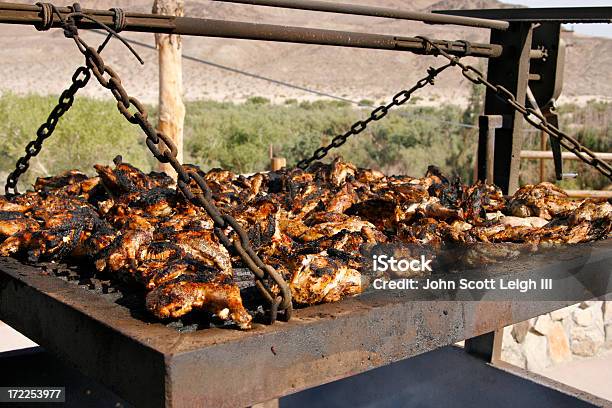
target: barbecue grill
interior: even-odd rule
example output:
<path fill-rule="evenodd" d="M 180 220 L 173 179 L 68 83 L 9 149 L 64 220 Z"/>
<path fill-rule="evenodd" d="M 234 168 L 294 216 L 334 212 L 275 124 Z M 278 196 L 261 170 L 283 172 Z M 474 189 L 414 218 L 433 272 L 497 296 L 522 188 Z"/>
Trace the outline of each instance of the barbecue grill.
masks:
<path fill-rule="evenodd" d="M 283 396 L 392 363 L 466 339 L 470 339 L 580 301 L 604 295 L 612 290 L 609 265 L 612 261 L 612 240 L 567 247 L 555 252 L 521 256 L 510 264 L 494 265 L 479 272 L 486 276 L 549 278 L 568 282 L 555 300 L 455 301 L 448 298 L 422 300 L 409 291 L 371 291 L 338 303 L 315 306 L 297 310 L 291 322 L 268 325 L 256 324 L 251 331 L 242 332 L 220 328 L 179 328 L 145 320 L 137 305 L 129 304 L 129 293 L 122 293 L 94 279 L 82 279 L 83 274 L 58 265 L 29 266 L 12 259 L 0 259 L 0 318 L 50 351 L 71 363 L 80 370 L 138 406 L 156 407 L 207 406 L 247 406 Z M 476 353 L 483 353 L 483 348 L 474 347 Z"/>
<path fill-rule="evenodd" d="M 271 325 L 255 324 L 253 330 L 243 332 L 191 321 L 169 324 L 150 320 L 128 288 L 98 280 L 90 270 L 57 264 L 25 264 L 12 259 L 0 259 L 0 318 L 45 348 L 136 405 L 149 407 L 216 406 L 246 406 L 288 395 L 376 368 L 465 340 L 467 351 L 490 362 L 498 359 L 500 338 L 493 333 L 500 328 L 584 300 L 606 295 L 611 292 L 612 241 L 608 240 L 521 256 L 511 262 L 478 268 L 473 273 L 485 276 L 551 278 L 564 283 L 556 298 L 527 301 L 519 299 L 487 301 L 455 300 L 448 296 L 421 298 L 408 291 L 370 291 L 338 303 L 308 307 L 294 312 L 292 320 Z M 510 22 L 448 16 L 428 17 L 433 24 L 442 22 L 492 28 L 491 44 L 443 41 L 230 22 L 191 19 L 128 14 L 123 29 L 129 30 L 410 51 L 426 54 L 467 55 L 490 58 L 488 79 L 514 95 L 508 107 L 495 98 L 500 96 L 488 88 L 479 141 L 479 179 L 493 181 L 507 193 L 518 187 L 518 165 L 522 120 L 515 107 L 525 101 L 528 82 L 534 81 L 534 102 L 546 108 L 558 87 L 556 58 L 544 62 L 543 53 L 531 48 L 546 39 L 549 55 L 558 55 L 560 24 L 566 21 L 594 21 L 593 13 L 565 15 L 556 9 L 548 19 L 544 10 L 501 14 L 465 11 L 466 17 L 483 17 Z M 16 24 L 38 24 L 40 20 L 37 6 L 0 5 L 0 22 Z M 113 23 L 113 12 L 83 10 L 109 25 Z M 538 61 L 539 79 L 530 76 L 530 60 Z M 612 8 L 598 9 L 597 15 L 612 19 Z M 77 21 L 78 28 L 95 28 L 92 22 Z M 404 18 L 425 20 L 427 16 L 404 14 Z M 362 8 L 355 13 L 371 15 L 377 11 Z M 317 8 L 302 1 L 293 6 Z M 542 22 L 536 31 L 531 24 L 535 21 Z M 60 26 L 51 20 L 49 27 Z"/>

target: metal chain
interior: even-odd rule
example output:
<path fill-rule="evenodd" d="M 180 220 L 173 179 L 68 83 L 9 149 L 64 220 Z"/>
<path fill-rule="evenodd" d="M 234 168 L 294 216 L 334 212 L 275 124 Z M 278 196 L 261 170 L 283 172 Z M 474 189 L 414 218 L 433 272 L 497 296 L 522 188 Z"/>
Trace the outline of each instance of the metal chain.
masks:
<path fill-rule="evenodd" d="M 312 162 L 323 159 L 332 149 L 337 148 L 345 144 L 348 138 L 352 136 L 357 135 L 364 131 L 371 122 L 377 121 L 385 117 L 392 108 L 401 106 L 410 100 L 413 93 L 422 88 L 428 85 L 434 85 L 434 79 L 442 72 L 449 67 L 456 63 L 452 60 L 450 63 L 438 68 L 431 67 L 427 70 L 428 75 L 420 79 L 412 88 L 398 92 L 388 104 L 379 106 L 371 112 L 368 118 L 355 122 L 348 131 L 343 134 L 334 137 L 328 145 L 316 149 L 311 156 L 298 162 L 297 167 L 305 170 L 310 166 Z"/>
<path fill-rule="evenodd" d="M 478 85 L 481 84 L 494 93 L 515 110 L 523 115 L 524 119 L 531 125 L 547 134 L 558 141 L 563 147 L 577 156 L 584 162 L 594 167 L 602 174 L 612 180 L 612 166 L 606 162 L 600 159 L 590 150 L 574 138 L 568 135 L 555 126 L 549 123 L 543 115 L 533 108 L 528 108 L 524 105 L 518 102 L 513 93 L 506 88 L 500 85 L 495 85 L 489 82 L 483 73 L 476 68 L 468 64 L 461 62 L 459 57 L 452 56 L 434 43 L 426 37 L 419 36 L 425 46 L 432 47 L 441 55 L 457 66 L 461 68 L 463 76 L 473 83 Z"/>
<path fill-rule="evenodd" d="M 28 169 L 32 158 L 37 156 L 40 152 L 44 141 L 52 135 L 59 120 L 70 108 L 74 101 L 75 95 L 78 90 L 86 86 L 91 76 L 88 68 L 81 66 L 73 73 L 71 85 L 63 91 L 58 100 L 57 104 L 51 112 L 45 122 L 38 129 L 36 133 L 36 139 L 29 142 L 25 148 L 25 155 L 16 161 L 16 168 L 7 178 L 5 186 L 5 195 L 10 196 L 19 194 L 17 186 L 20 176 L 24 174 Z"/>
<path fill-rule="evenodd" d="M 17 186 L 20 177 L 28 170 L 30 160 L 40 153 L 44 141 L 52 135 L 59 120 L 72 106 L 77 91 L 86 86 L 91 76 L 88 67 L 78 67 L 72 77 L 72 84 L 60 95 L 58 103 L 54 108 L 45 122 L 36 130 L 37 138 L 26 145 L 25 150 L 26 154 L 17 161 L 15 170 L 8 175 L 5 187 L 5 194 L 10 197 L 19 194 Z M 73 38 L 78 34 L 77 23 L 84 17 L 79 2 L 67 7 L 73 11 L 65 20 L 53 4 L 39 2 L 35 3 L 41 8 L 41 23 L 36 26 L 37 30 L 42 31 L 48 30 L 52 27 L 55 14 L 59 18 L 64 30 L 64 35 L 68 38 Z M 125 13 L 120 9 L 111 9 L 113 13 L 115 30 L 108 29 L 109 35 L 98 48 L 96 52 L 101 53 L 111 38 L 125 26 Z M 97 20 L 92 19 L 95 23 Z"/>
<path fill-rule="evenodd" d="M 82 13 L 80 6 L 76 3 L 71 7 L 73 12 L 63 19 L 57 8 L 49 3 L 37 3 L 41 8 L 41 29 L 45 30 L 53 26 L 53 14 L 57 15 L 66 37 L 73 39 L 79 50 L 85 57 L 87 67 L 80 67 L 75 73 L 71 87 L 62 93 L 58 105 L 38 131 L 38 138 L 26 146 L 26 156 L 18 161 L 16 170 L 8 178 L 6 192 L 17 194 L 16 184 L 20 175 L 28 169 L 30 158 L 39 153 L 42 147 L 42 141 L 50 136 L 61 117 L 72 105 L 76 91 L 86 85 L 92 73 L 101 85 L 109 90 L 117 101 L 117 108 L 130 123 L 137 124 L 145 133 L 147 146 L 153 155 L 162 163 L 169 163 L 178 174 L 177 187 L 188 200 L 203 208 L 213 221 L 215 234 L 228 250 L 237 253 L 241 260 L 255 275 L 257 288 L 270 306 L 269 314 L 270 324 L 276 322 L 279 311 L 283 311 L 283 320 L 290 320 L 292 311 L 292 299 L 289 287 L 281 275 L 272 267 L 264 263 L 251 246 L 247 233 L 235 219 L 228 214 L 221 214 L 213 203 L 212 192 L 202 177 L 195 170 L 185 168 L 177 159 L 177 148 L 170 138 L 155 129 L 148 120 L 147 111 L 139 100 L 128 95 L 115 71 L 103 61 L 100 53 L 112 35 L 123 42 L 139 61 L 143 63 L 142 59 L 125 40 L 117 34 L 124 24 L 122 14 L 115 11 L 115 30 L 93 18 Z M 87 19 L 97 24 L 110 34 L 97 50 L 88 45 L 78 34 L 77 22 L 81 19 Z M 202 193 L 194 193 L 189 185 L 192 180 L 199 187 Z M 230 227 L 238 236 L 232 241 L 226 232 Z M 269 281 L 276 285 L 280 294 L 276 296 L 270 286 Z M 81 80 L 79 74 L 85 75 Z M 130 112 L 130 108 L 136 112 Z"/>
<path fill-rule="evenodd" d="M 288 320 L 291 316 L 292 306 L 291 293 L 287 284 L 281 275 L 269 265 L 265 264 L 251 247 L 247 233 L 241 225 L 230 215 L 221 213 L 214 204 L 212 198 L 212 192 L 204 180 L 195 170 L 184 167 L 177 159 L 177 147 L 168 136 L 156 130 L 148 120 L 148 114 L 142 103 L 137 99 L 128 95 L 118 75 L 110 66 L 106 65 L 98 52 L 77 36 L 75 40 L 80 44 L 79 48 L 85 56 L 86 65 L 101 85 L 109 90 L 117 101 L 117 107 L 120 113 L 131 123 L 138 125 L 144 132 L 146 136 L 146 145 L 154 156 L 162 163 L 169 163 L 178 174 L 177 187 L 188 200 L 203 208 L 212 219 L 215 226 L 214 230 L 216 235 L 227 249 L 238 254 L 243 263 L 252 271 L 256 278 L 256 285 L 263 296 L 270 305 L 270 322 L 273 323 L 277 318 L 277 311 L 284 311 L 284 320 Z M 238 237 L 232 242 L 225 231 L 229 227 L 234 230 Z M 277 286 L 281 296 L 276 296 L 268 283 L 269 279 Z M 192 180 L 203 193 L 194 193 L 189 185 Z M 131 107 L 135 112 L 130 112 Z"/>

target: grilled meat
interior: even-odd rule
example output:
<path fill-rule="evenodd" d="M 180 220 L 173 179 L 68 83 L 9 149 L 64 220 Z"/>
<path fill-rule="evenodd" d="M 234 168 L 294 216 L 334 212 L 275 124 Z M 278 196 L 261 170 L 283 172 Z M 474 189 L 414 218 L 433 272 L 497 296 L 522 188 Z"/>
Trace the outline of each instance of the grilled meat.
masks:
<path fill-rule="evenodd" d="M 576 243 L 608 238 L 612 230 L 612 207 L 611 203 L 594 200 L 573 201 L 559 188 L 549 183 L 525 186 L 507 201 L 497 187 L 482 183 L 466 186 L 457 179 L 450 179 L 431 165 L 424 177 L 388 176 L 374 170 L 360 169 L 337 158 L 329 165 L 317 163 L 308 171 L 288 169 L 244 177 L 218 168 L 205 173 L 196 166 L 188 166 L 189 171 L 198 173 L 211 189 L 213 202 L 221 211 L 234 217 L 247 232 L 253 248 L 266 263 L 276 268 L 288 282 L 296 305 L 305 305 L 336 301 L 363 291 L 369 279 L 368 251 L 383 243 L 391 243 L 399 253 L 407 253 L 401 248 L 441 248 L 450 244 L 465 249 L 440 259 L 451 269 L 459 261 L 471 264 L 515 257 L 516 245 L 527 248 L 540 244 Z M 178 318 L 196 309 L 208 311 L 243 328 L 250 328 L 252 317 L 243 305 L 240 290 L 233 277 L 232 266 L 240 266 L 241 258 L 228 252 L 216 236 L 212 219 L 205 212 L 171 188 L 172 180 L 162 173 L 145 173 L 117 158 L 114 166 L 96 165 L 97 178 L 75 171 L 37 180 L 33 191 L 11 198 L 0 197 L 0 255 L 25 257 L 31 260 L 91 260 L 99 272 L 118 280 L 126 280 L 140 286 L 146 293 L 146 306 L 153 315 L 161 319 Z M 197 193 L 200 187 L 192 179 L 191 188 Z"/>
<path fill-rule="evenodd" d="M 4 239 L 21 232 L 28 231 L 37 231 L 39 228 L 39 224 L 34 220 L 25 216 L 23 213 L 15 211 L 0 211 L 0 239 Z"/>
<path fill-rule="evenodd" d="M 71 196 L 81 196 L 85 198 L 89 198 L 91 194 L 95 194 L 100 182 L 100 178 L 96 177 L 90 177 L 85 174 L 75 170 L 69 170 L 57 176 L 42 178 L 38 178 L 33 186 L 35 191 L 46 195 L 47 194 Z"/>
<path fill-rule="evenodd" d="M 298 265 L 289 283 L 293 299 L 298 304 L 311 305 L 311 304 L 335 302 L 347 296 L 355 295 L 362 292 L 363 287 L 361 274 L 356 270 L 349 267 L 345 261 L 337 257 L 332 257 L 326 250 L 318 254 L 298 257 Z"/>
<path fill-rule="evenodd" d="M 20 212 L 22 213 L 27 211 L 30 207 L 30 206 L 23 204 L 14 202 L 14 200 L 10 200 L 3 196 L 0 196 L 0 211 L 5 212 Z"/>
<path fill-rule="evenodd" d="M 519 189 L 514 195 L 508 204 L 509 211 L 512 215 L 520 217 L 527 217 L 534 216 L 543 218 L 549 220 L 555 216 L 574 209 L 579 205 L 579 202 L 568 200 L 568 196 L 564 191 L 549 182 L 544 182 L 537 185 L 527 185 Z"/>
<path fill-rule="evenodd" d="M 239 288 L 233 284 L 225 284 L 209 282 L 207 277 L 199 274 L 194 274 L 173 281 L 158 287 L 147 294 L 146 301 L 147 308 L 158 318 L 174 318 L 182 316 L 195 309 L 202 309 L 210 311 L 222 319 L 234 321 L 241 329 L 250 329 L 252 317 L 243 306 Z"/>

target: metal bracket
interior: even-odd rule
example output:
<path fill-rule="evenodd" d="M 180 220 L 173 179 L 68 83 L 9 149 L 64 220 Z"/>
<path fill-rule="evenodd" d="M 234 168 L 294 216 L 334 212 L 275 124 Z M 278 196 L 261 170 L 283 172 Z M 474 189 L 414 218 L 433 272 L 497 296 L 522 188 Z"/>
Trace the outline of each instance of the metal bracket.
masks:
<path fill-rule="evenodd" d="M 484 181 L 488 183 L 494 183 L 495 141 L 495 130 L 504 128 L 509 126 L 510 117 L 507 115 L 481 115 L 479 118 L 479 142 L 486 148 L 479 148 L 478 161 L 478 180 Z M 504 118 L 506 123 L 504 124 Z"/>
<path fill-rule="evenodd" d="M 530 55 L 532 40 L 532 25 L 525 23 L 511 23 L 510 29 L 506 32 L 491 30 L 491 43 L 503 45 L 504 52 L 500 58 L 488 60 L 487 80 L 492 83 L 503 87 L 513 94 L 519 104 L 524 104 L 529 75 Z M 492 182 L 500 188 L 504 194 L 513 194 L 518 188 L 520 165 L 520 155 L 523 137 L 522 131 L 523 117 L 517 114 L 514 108 L 501 99 L 495 91 L 488 89 L 485 98 L 484 114 L 488 116 L 493 115 L 508 116 L 508 126 L 495 129 L 494 152 L 493 168 L 494 172 Z M 486 163 L 487 150 L 489 144 L 487 136 L 489 132 L 487 127 L 487 132 L 483 128 L 480 133 L 478 152 L 479 163 Z M 486 170 L 479 173 L 479 179 L 483 181 L 486 177 Z"/>
<path fill-rule="evenodd" d="M 501 353 L 503 333 L 503 328 L 480 335 L 476 337 L 465 340 L 464 350 L 468 353 L 488 362 L 494 364 L 501 360 Z"/>

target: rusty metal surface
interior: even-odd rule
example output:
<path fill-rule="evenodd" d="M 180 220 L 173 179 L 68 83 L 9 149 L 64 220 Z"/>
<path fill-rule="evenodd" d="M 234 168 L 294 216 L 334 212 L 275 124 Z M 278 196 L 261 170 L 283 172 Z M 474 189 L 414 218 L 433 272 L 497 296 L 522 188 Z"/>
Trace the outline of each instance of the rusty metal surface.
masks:
<path fill-rule="evenodd" d="M 416 301 L 410 292 L 373 291 L 341 302 L 297 310 L 292 321 L 271 326 L 257 325 L 248 332 L 216 328 L 183 333 L 158 323 L 144 321 L 131 310 L 113 299 L 91 290 L 42 273 L 40 268 L 25 266 L 14 260 L 0 258 L 0 318 L 53 353 L 70 362 L 86 374 L 101 382 L 121 396 L 139 406 L 243 406 L 271 399 L 359 373 L 491 331 L 496 328 L 527 319 L 593 296 L 577 285 L 566 294 L 570 300 L 548 301 Z M 578 267 L 585 278 L 610 271 L 612 263 L 612 240 L 566 248 L 544 257 L 526 256 L 496 271 L 510 275 L 524 273 L 539 277 L 553 270 L 571 273 Z"/>
<path fill-rule="evenodd" d="M 121 26 L 123 31 L 149 32 L 199 36 L 311 44 L 400 51 L 409 51 L 424 54 L 428 47 L 418 38 L 321 29 L 212 19 L 166 16 L 125 12 L 125 24 Z M 0 3 L 0 23 L 12 24 L 41 25 L 40 7 L 36 6 L 11 3 Z M 502 46 L 495 44 L 472 43 L 469 54 L 475 57 L 496 58 L 502 54 Z M 113 11 L 82 9 L 83 13 L 110 27 L 114 27 L 114 15 Z M 465 43 L 459 41 L 431 40 L 453 55 L 466 55 Z M 76 26 L 81 29 L 95 29 L 100 27 L 95 22 L 87 20 L 76 21 Z M 60 6 L 58 10 L 64 19 L 70 14 L 70 9 Z M 51 28 L 61 28 L 61 22 L 56 18 L 47 25 Z"/>

